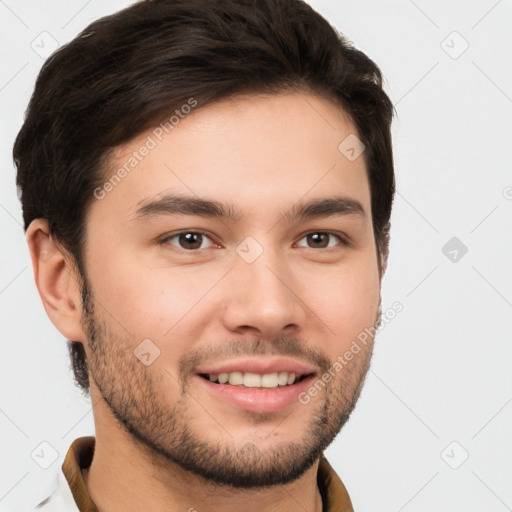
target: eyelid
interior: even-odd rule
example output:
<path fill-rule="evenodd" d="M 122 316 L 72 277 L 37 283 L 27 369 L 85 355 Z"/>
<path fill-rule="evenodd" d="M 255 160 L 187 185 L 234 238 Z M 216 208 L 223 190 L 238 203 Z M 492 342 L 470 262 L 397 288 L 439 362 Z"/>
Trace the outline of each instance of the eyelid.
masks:
<path fill-rule="evenodd" d="M 191 249 L 187 250 L 179 247 L 179 246 L 169 243 L 168 240 L 182 234 L 189 233 L 200 234 L 209 239 L 212 243 L 212 245 L 220 245 L 214 238 L 212 235 L 200 229 L 187 229 L 169 233 L 165 235 L 158 240 L 162 244 L 166 243 L 173 246 L 178 250 L 184 253 L 197 253 L 207 248 L 197 249 Z M 326 234 L 337 237 L 340 241 L 340 243 L 336 245 L 346 246 L 350 245 L 350 241 L 349 237 L 342 233 L 328 230 L 309 230 L 298 236 L 298 241 L 300 241 L 309 235 L 321 233 L 322 234 Z M 333 249 L 337 246 L 332 246 L 334 247 L 320 248 L 305 247 L 317 251 L 324 251 L 328 249 Z"/>
<path fill-rule="evenodd" d="M 322 230 L 311 230 L 306 232 L 300 236 L 299 241 L 303 239 L 307 236 L 313 234 L 326 234 L 337 237 L 340 241 L 340 243 L 336 245 L 347 246 L 351 244 L 348 237 L 342 233 L 334 231 L 326 230 Z M 324 251 L 329 249 L 333 249 L 337 246 L 331 246 L 333 247 L 321 248 L 316 249 L 311 247 L 305 247 L 311 249 L 317 251 L 322 250 Z M 300 246 L 303 247 L 305 246 Z"/>
<path fill-rule="evenodd" d="M 214 239 L 211 235 L 204 231 L 199 229 L 186 229 L 173 232 L 169 233 L 165 235 L 159 239 L 159 243 L 171 245 L 181 252 L 186 253 L 197 253 L 207 248 L 199 249 L 184 249 L 176 245 L 169 243 L 169 239 L 173 238 L 182 234 L 188 234 L 192 233 L 195 234 L 199 234 L 209 239 L 212 243 L 212 245 L 219 245 Z"/>

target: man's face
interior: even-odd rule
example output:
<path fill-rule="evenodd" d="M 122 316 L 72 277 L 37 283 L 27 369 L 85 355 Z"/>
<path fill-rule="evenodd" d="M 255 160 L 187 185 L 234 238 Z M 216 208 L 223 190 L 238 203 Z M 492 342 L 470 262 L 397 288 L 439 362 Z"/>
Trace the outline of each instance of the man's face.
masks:
<path fill-rule="evenodd" d="M 211 480 L 240 487 L 291 482 L 306 471 L 338 433 L 355 405 L 370 362 L 373 340 L 369 340 L 342 370 L 332 368 L 360 333 L 377 323 L 380 301 L 380 280 L 372 225 L 369 187 L 363 157 L 348 159 L 337 146 L 356 130 L 346 115 L 333 104 L 314 95 L 293 93 L 269 96 L 249 96 L 222 101 L 191 112 L 160 141 L 152 129 L 117 150 L 109 177 L 145 145 L 152 148 L 102 199 L 95 199 L 87 218 L 86 268 L 88 288 L 83 315 L 93 403 L 102 396 L 109 407 L 100 404 L 94 411 L 104 424 L 126 427 L 142 450 L 164 463 L 173 463 Z M 184 197 L 224 204 L 226 217 L 202 205 L 191 207 Z M 364 213 L 341 208 L 341 201 L 325 202 L 340 197 L 361 203 Z M 156 207 L 146 206 L 171 194 L 183 200 Z M 326 208 L 309 209 L 298 215 L 303 205 L 320 200 Z M 332 378 L 324 383 L 320 376 L 330 369 Z M 307 393 L 316 383 L 317 393 Z"/>

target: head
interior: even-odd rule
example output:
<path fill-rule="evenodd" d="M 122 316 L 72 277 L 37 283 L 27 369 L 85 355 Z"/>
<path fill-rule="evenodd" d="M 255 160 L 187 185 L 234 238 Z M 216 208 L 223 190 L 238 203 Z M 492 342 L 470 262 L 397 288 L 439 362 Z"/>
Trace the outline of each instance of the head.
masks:
<path fill-rule="evenodd" d="M 37 286 L 50 319 L 68 340 L 75 381 L 85 391 L 100 397 L 112 418 L 149 454 L 163 463 L 171 462 L 218 483 L 246 488 L 292 481 L 309 468 L 345 424 L 358 398 L 372 357 L 373 335 L 340 372 L 335 365 L 360 333 L 379 324 L 381 282 L 387 263 L 394 178 L 390 131 L 392 104 L 383 90 L 380 69 L 306 4 L 297 0 L 220 1 L 144 1 L 93 23 L 49 58 L 41 71 L 14 149 L 18 185 Z M 216 372 L 233 373 L 249 364 L 269 373 L 286 368 L 300 376 L 303 391 L 318 388 L 308 399 L 269 407 L 222 395 Z"/>

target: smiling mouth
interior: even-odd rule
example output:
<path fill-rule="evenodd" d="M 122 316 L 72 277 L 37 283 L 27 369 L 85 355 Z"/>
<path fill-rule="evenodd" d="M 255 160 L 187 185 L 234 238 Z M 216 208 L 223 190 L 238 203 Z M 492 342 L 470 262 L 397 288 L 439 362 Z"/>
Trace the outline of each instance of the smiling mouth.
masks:
<path fill-rule="evenodd" d="M 278 372 L 263 374 L 248 372 L 243 372 L 235 371 L 235 372 L 215 374 L 199 374 L 199 376 L 215 384 L 224 385 L 228 384 L 232 386 L 249 388 L 270 389 L 282 388 L 291 386 L 312 375 L 312 373 L 299 375 L 292 372 Z"/>

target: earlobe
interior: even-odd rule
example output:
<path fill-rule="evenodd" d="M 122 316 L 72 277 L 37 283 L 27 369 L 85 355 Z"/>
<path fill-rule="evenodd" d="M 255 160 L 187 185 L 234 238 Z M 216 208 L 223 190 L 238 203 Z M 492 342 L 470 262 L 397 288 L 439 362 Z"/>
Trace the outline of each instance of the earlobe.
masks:
<path fill-rule="evenodd" d="M 34 219 L 27 229 L 26 238 L 31 257 L 35 282 L 44 307 L 50 319 L 57 329 L 68 339 L 75 341 L 84 341 L 85 338 L 81 322 L 81 290 L 74 265 L 70 263 L 70 258 L 62 252 L 50 234 L 47 221 L 43 219 Z"/>

